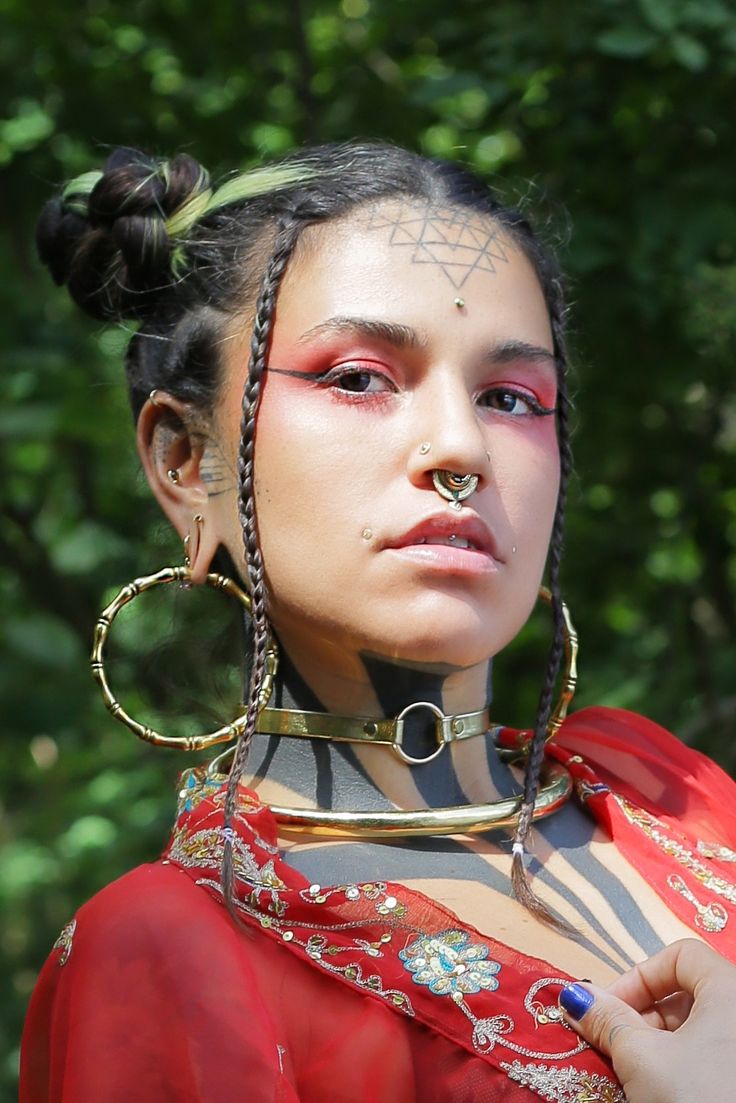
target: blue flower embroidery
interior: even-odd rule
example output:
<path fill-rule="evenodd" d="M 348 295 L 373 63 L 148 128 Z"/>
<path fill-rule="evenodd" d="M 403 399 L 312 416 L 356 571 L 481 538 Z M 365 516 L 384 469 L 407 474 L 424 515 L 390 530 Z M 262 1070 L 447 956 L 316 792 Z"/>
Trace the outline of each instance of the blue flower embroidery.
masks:
<path fill-rule="evenodd" d="M 501 968 L 500 963 L 488 958 L 488 948 L 481 944 L 469 943 L 469 933 L 455 929 L 447 929 L 433 936 L 421 936 L 399 953 L 399 957 L 408 971 L 413 974 L 414 983 L 428 986 L 432 993 L 438 995 L 473 994 L 482 990 L 493 991 L 500 985 L 496 977 Z"/>

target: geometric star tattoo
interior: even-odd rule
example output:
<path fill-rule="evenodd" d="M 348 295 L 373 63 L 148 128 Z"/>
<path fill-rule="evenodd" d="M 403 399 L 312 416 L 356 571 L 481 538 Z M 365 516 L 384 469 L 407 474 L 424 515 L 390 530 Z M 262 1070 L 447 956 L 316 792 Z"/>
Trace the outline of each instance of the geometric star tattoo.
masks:
<path fill-rule="evenodd" d="M 509 242 L 490 219 L 467 209 L 450 207 L 440 208 L 427 205 L 423 211 L 415 202 L 402 202 L 395 214 L 387 214 L 384 204 L 374 209 L 368 223 L 368 228 L 390 228 L 390 244 L 412 248 L 412 263 L 431 263 L 440 267 L 456 290 L 460 289 L 474 270 L 496 273 L 498 263 L 508 263 Z"/>

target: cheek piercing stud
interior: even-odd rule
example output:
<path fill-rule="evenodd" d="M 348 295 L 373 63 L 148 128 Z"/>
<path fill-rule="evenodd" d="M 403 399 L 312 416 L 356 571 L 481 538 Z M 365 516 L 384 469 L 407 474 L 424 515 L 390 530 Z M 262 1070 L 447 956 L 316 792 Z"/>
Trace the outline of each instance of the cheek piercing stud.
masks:
<path fill-rule="evenodd" d="M 373 533 L 371 528 L 367 527 L 362 530 L 362 540 L 368 541 L 373 537 Z"/>
<path fill-rule="evenodd" d="M 425 455 L 430 452 L 431 446 L 430 442 L 425 441 L 420 444 L 419 449 L 420 454 Z"/>

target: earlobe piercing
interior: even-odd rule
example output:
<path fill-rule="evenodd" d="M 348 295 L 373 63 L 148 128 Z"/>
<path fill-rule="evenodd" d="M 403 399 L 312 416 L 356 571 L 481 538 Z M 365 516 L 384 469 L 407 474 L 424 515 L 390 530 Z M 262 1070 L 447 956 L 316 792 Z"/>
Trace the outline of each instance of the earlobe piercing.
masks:
<path fill-rule="evenodd" d="M 198 513 L 193 516 L 194 527 L 194 543 L 192 539 L 192 532 L 188 531 L 183 541 L 184 549 L 184 562 L 186 567 L 191 568 L 196 559 L 201 541 L 201 537 L 204 520 L 202 515 Z"/>
<path fill-rule="evenodd" d="M 420 454 L 425 455 L 430 452 L 431 446 L 430 442 L 426 441 L 420 444 L 419 449 Z"/>

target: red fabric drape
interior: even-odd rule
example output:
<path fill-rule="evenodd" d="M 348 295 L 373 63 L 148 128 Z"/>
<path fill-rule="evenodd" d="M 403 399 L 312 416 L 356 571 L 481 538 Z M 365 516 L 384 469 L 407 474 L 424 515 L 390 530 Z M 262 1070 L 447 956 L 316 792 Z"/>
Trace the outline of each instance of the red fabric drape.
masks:
<path fill-rule="evenodd" d="M 521 955 L 471 927 L 422 894 L 384 883 L 312 887 L 279 857 L 274 819 L 246 790 L 234 827 L 239 916 L 246 929 L 236 926 L 223 905 L 218 882 L 222 848 L 222 793 L 194 772 L 165 858 L 122 877 L 82 907 L 44 967 L 31 1003 L 23 1042 L 21 1103 L 213 1103 L 222 1099 L 314 1103 L 441 1103 L 527 1103 L 535 1099 L 613 1103 L 624 1100 L 607 1063 L 560 1023 L 555 1002 L 566 975 L 539 960 Z M 676 913 L 694 927 L 698 913 L 667 881 L 673 872 L 729 921 L 718 931 L 699 930 L 719 951 L 736 960 L 736 866 L 713 846 L 736 846 L 736 786 L 717 767 L 647 720 L 618 710 L 586 709 L 567 720 L 550 754 L 570 764 L 580 797 Z M 698 850 L 698 840 L 708 842 L 710 858 Z"/>

